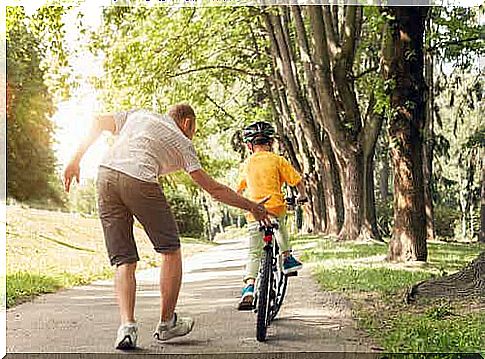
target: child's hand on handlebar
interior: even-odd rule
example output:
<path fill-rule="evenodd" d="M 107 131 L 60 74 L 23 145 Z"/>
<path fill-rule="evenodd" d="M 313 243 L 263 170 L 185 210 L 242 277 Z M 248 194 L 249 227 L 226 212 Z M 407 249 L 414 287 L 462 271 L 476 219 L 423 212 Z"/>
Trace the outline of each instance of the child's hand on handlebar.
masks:
<path fill-rule="evenodd" d="M 296 201 L 298 205 L 299 203 L 300 205 L 308 202 L 308 198 L 305 196 L 300 195 L 297 199 Z"/>

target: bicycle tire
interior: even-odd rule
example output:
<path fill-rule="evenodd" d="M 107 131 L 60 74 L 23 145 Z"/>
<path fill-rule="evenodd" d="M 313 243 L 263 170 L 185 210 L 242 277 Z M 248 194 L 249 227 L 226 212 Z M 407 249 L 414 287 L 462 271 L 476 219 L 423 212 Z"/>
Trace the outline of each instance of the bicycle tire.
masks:
<path fill-rule="evenodd" d="M 280 279 L 278 284 L 277 291 L 274 308 L 273 309 L 270 317 L 270 321 L 273 321 L 279 312 L 283 303 L 286 294 L 288 278 L 281 270 L 279 271 L 280 275 Z"/>
<path fill-rule="evenodd" d="M 262 263 L 261 277 L 259 284 L 257 310 L 257 314 L 256 337 L 259 342 L 266 341 L 267 328 L 268 324 L 269 296 L 270 289 L 269 287 L 272 274 L 272 267 L 271 269 L 272 261 L 272 249 L 270 246 L 266 246 L 264 250 L 264 257 Z"/>
<path fill-rule="evenodd" d="M 277 315 L 281 307 L 286 293 L 288 277 L 283 273 L 281 268 L 282 264 L 279 262 L 283 259 L 279 253 L 279 247 L 276 241 L 273 247 L 273 260 L 275 260 L 272 267 L 273 272 L 272 279 L 272 288 L 274 284 L 274 297 L 271 303 L 269 319 L 269 322 L 273 321 Z"/>

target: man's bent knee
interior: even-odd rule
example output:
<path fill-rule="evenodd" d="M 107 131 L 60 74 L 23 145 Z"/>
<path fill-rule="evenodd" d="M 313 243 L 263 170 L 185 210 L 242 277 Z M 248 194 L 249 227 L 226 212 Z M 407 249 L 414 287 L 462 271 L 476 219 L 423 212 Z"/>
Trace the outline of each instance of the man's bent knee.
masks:
<path fill-rule="evenodd" d="M 137 262 L 129 262 L 127 263 L 123 263 L 117 264 L 117 270 L 120 271 L 135 271 L 137 266 Z"/>

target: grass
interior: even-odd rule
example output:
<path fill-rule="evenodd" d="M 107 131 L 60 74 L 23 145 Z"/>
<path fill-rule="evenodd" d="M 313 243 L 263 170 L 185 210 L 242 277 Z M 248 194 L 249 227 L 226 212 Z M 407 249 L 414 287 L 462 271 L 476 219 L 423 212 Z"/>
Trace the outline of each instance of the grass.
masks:
<path fill-rule="evenodd" d="M 43 293 L 50 293 L 60 289 L 88 283 L 98 279 L 110 278 L 114 272 L 107 257 L 102 230 L 99 219 L 93 218 L 86 218 L 81 215 L 28 208 L 24 206 L 7 206 L 6 267 L 6 302 L 8 308 Z M 139 269 L 157 266 L 160 262 L 160 256 L 153 250 L 152 245 L 142 229 L 135 225 L 134 232 L 140 258 Z M 181 238 L 182 246 L 182 252 L 185 257 L 204 250 L 209 246 L 214 244 L 203 240 L 191 238 Z"/>
<path fill-rule="evenodd" d="M 372 268 L 347 266 L 342 268 L 336 268 L 332 269 L 321 265 L 314 271 L 322 288 L 327 290 L 342 291 L 349 291 L 370 292 L 377 291 L 386 294 L 392 293 L 403 286 L 410 285 L 430 277 L 429 273 L 420 271 L 414 272 L 403 270 L 395 270 L 387 268 Z"/>
<path fill-rule="evenodd" d="M 301 236 L 292 240 L 293 247 L 301 253 L 301 259 L 305 262 L 314 264 L 314 275 L 323 290 L 336 291 L 350 299 L 353 304 L 354 315 L 360 327 L 369 333 L 386 352 L 414 353 L 419 352 L 447 352 L 476 353 L 485 351 L 485 342 L 483 334 L 485 329 L 484 303 L 472 298 L 464 300 L 424 300 L 412 305 L 405 304 L 403 300 L 407 289 L 411 285 L 434 276 L 450 274 L 462 268 L 477 256 L 485 247 L 474 243 L 448 243 L 436 242 L 428 243 L 429 258 L 426 264 L 416 265 L 395 264 L 386 262 L 387 244 L 369 243 L 336 242 L 328 238 L 313 236 Z"/>

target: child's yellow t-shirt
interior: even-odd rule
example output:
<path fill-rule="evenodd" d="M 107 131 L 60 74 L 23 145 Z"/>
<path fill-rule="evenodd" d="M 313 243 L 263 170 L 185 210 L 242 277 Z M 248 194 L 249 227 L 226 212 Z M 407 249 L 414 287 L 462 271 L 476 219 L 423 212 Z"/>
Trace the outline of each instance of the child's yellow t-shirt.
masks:
<path fill-rule="evenodd" d="M 272 197 L 265 203 L 266 210 L 276 216 L 280 216 L 286 213 L 286 205 L 282 191 L 283 184 L 286 183 L 291 186 L 296 186 L 301 180 L 301 176 L 286 159 L 272 152 L 264 151 L 252 154 L 244 163 L 241 170 L 238 191 L 246 189 L 248 193 L 247 197 L 255 202 L 259 202 L 269 195 Z M 254 220 L 253 216 L 249 214 L 247 219 Z"/>

